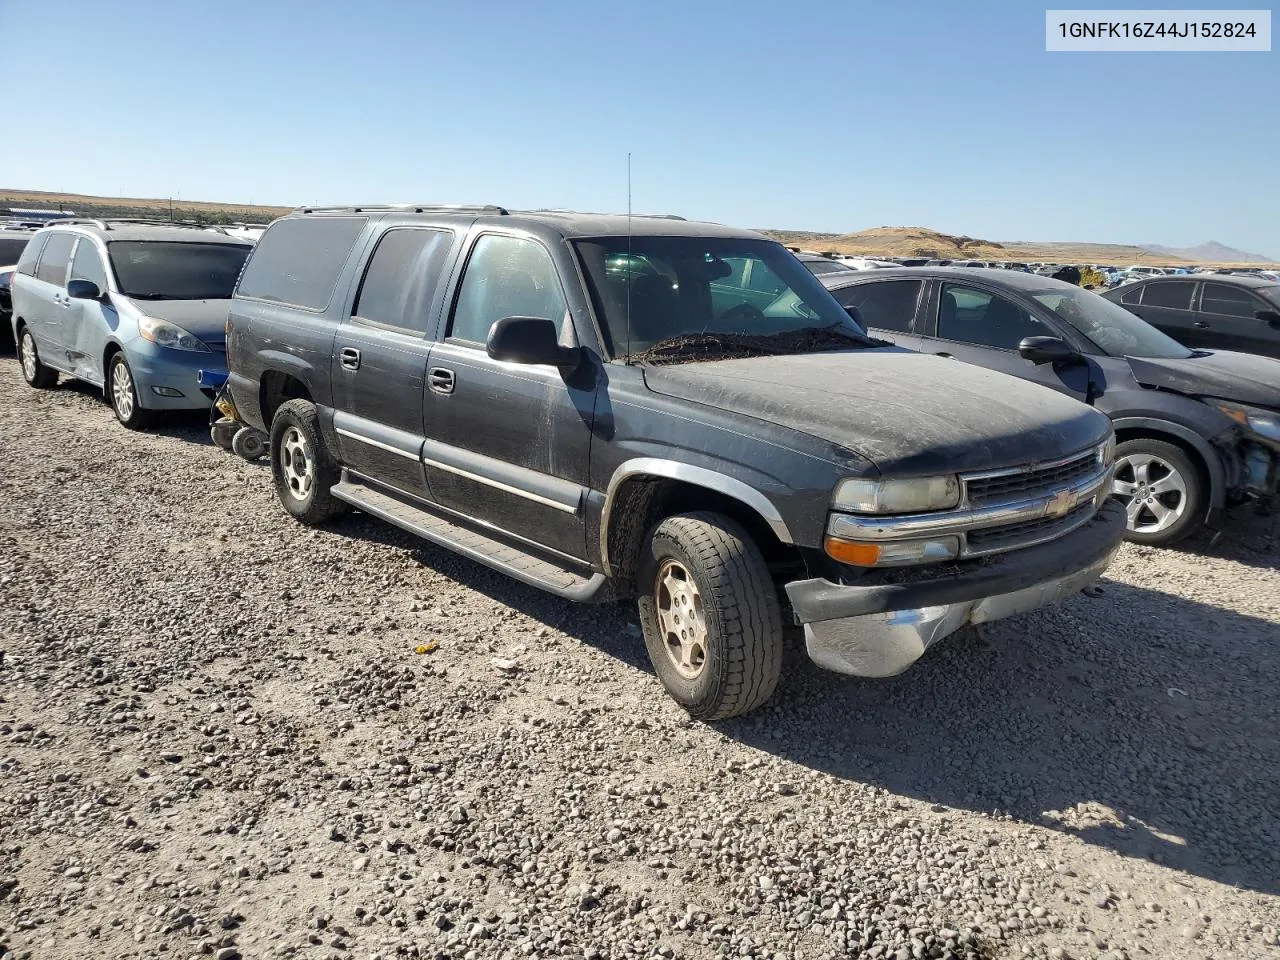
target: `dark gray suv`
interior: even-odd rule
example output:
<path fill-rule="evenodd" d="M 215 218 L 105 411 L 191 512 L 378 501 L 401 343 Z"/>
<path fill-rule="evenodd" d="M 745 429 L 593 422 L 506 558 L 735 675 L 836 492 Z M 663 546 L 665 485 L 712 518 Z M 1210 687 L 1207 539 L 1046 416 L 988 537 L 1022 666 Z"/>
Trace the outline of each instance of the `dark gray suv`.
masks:
<path fill-rule="evenodd" d="M 845 673 L 886 677 L 908 668 L 930 644 L 965 625 L 1029 610 L 1071 595 L 1099 576 L 1119 547 L 1125 512 L 1108 500 L 1115 440 L 1108 419 L 1071 398 L 1013 378 L 888 346 L 869 337 L 784 247 L 756 234 L 681 219 L 420 206 L 302 209 L 270 226 L 243 270 L 228 322 L 229 384 L 237 407 L 252 425 L 269 432 L 273 480 L 285 510 L 315 525 L 352 506 L 556 594 L 576 600 L 636 598 L 649 655 L 666 689 L 695 717 L 725 717 L 751 709 L 770 697 L 782 667 L 784 596 L 816 663 Z"/>

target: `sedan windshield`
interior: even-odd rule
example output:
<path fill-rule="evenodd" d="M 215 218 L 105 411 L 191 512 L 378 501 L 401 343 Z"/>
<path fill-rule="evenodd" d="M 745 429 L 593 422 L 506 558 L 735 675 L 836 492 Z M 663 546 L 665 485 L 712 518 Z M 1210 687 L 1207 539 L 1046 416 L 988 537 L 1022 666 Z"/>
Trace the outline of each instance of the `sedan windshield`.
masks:
<path fill-rule="evenodd" d="M 1184 359 L 1193 356 L 1191 351 L 1127 310 L 1091 292 L 1077 289 L 1067 290 L 1054 289 L 1032 294 L 1033 298 L 1046 307 L 1093 343 L 1105 354 L 1118 357 L 1128 356 L 1141 358 Z"/>
<path fill-rule="evenodd" d="M 239 245 L 184 242 L 114 241 L 108 247 L 121 292 L 131 298 L 149 300 L 193 300 L 230 298 L 241 268 L 252 247 L 246 244 Z"/>
<path fill-rule="evenodd" d="M 588 277 L 598 314 L 603 318 L 609 350 L 616 356 L 650 353 L 645 359 L 666 362 L 859 347 L 874 344 L 807 269 L 778 243 L 764 240 L 729 238 L 622 236 L 576 241 L 576 247 Z"/>

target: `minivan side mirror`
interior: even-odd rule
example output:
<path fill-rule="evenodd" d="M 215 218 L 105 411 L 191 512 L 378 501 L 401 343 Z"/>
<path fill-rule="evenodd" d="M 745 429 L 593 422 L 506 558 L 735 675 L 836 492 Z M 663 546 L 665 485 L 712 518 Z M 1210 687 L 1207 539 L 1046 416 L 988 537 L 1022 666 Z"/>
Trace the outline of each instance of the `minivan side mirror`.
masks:
<path fill-rule="evenodd" d="M 101 300 L 102 292 L 95 282 L 83 279 L 73 279 L 67 282 L 67 293 L 70 298 L 84 300 Z"/>
<path fill-rule="evenodd" d="M 549 319 L 513 316 L 496 321 L 491 327 L 487 337 L 486 348 L 489 356 L 497 360 L 526 364 L 546 364 L 555 366 L 566 372 L 576 369 L 581 360 L 581 349 L 561 346 L 558 341 L 558 331 L 555 323 Z"/>
<path fill-rule="evenodd" d="M 1019 344 L 1018 351 L 1023 358 L 1037 365 L 1064 362 L 1075 362 L 1081 359 L 1081 355 L 1060 338 L 1048 336 L 1026 337 Z"/>
<path fill-rule="evenodd" d="M 1255 317 L 1260 320 L 1266 323 L 1273 328 L 1280 329 L 1280 311 L 1268 309 L 1256 311 Z"/>

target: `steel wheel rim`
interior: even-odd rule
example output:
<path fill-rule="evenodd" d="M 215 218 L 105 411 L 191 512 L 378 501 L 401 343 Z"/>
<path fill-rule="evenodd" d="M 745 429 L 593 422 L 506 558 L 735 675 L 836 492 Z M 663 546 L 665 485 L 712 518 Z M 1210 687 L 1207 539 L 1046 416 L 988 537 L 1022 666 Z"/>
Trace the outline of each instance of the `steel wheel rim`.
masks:
<path fill-rule="evenodd" d="M 24 330 L 21 339 L 21 361 L 24 374 L 29 381 L 33 381 L 37 373 L 37 359 L 34 342 L 30 333 Z"/>
<path fill-rule="evenodd" d="M 1185 513 L 1188 502 L 1187 482 L 1177 468 L 1156 454 L 1134 453 L 1117 458 L 1113 493 L 1125 503 L 1129 530 L 1136 533 L 1151 534 L 1164 532 L 1176 524 Z"/>
<path fill-rule="evenodd" d="M 289 426 L 281 440 L 279 458 L 281 473 L 286 482 L 286 487 L 291 497 L 299 501 L 306 501 L 314 484 L 315 474 L 315 464 L 307 439 L 297 427 Z"/>
<path fill-rule="evenodd" d="M 130 420 L 134 411 L 134 389 L 131 375 L 127 366 L 124 362 L 118 361 L 112 366 L 112 395 L 117 413 L 122 420 Z"/>
<path fill-rule="evenodd" d="M 654 593 L 657 616 L 663 648 L 673 668 L 685 679 L 695 680 L 703 673 L 708 659 L 708 633 L 704 608 L 700 594 L 692 575 L 682 563 L 674 559 L 667 559 L 660 566 L 655 579 Z"/>

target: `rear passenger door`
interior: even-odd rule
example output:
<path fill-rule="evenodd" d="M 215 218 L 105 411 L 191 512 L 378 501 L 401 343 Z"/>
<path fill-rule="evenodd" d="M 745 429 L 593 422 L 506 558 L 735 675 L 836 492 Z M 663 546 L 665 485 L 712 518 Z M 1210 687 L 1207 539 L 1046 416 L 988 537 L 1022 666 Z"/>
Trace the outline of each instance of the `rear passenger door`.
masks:
<path fill-rule="evenodd" d="M 1280 330 L 1256 315 L 1265 311 L 1276 312 L 1280 309 L 1247 290 L 1237 286 L 1206 281 L 1203 285 L 1194 325 L 1206 347 L 1238 351 L 1280 357 Z"/>
<path fill-rule="evenodd" d="M 577 345 L 563 284 L 551 253 L 540 241 L 522 236 L 482 232 L 472 244 L 451 311 L 445 338 L 432 352 L 428 380 L 424 460 L 432 496 L 441 506 L 572 559 L 586 558 L 584 507 L 588 487 L 590 440 L 598 375 L 589 362 L 570 375 L 552 366 L 494 361 L 484 346 L 492 323 L 509 316 L 545 318 L 557 324 L 562 345 Z"/>
<path fill-rule="evenodd" d="M 1142 285 L 1140 302 L 1123 301 L 1127 308 L 1186 346 L 1207 346 L 1202 328 L 1197 325 L 1192 310 L 1192 303 L 1197 281 L 1178 279 L 1154 280 Z"/>
<path fill-rule="evenodd" d="M 26 312 L 25 319 L 36 341 L 41 358 L 45 363 L 69 372 L 66 354 L 66 329 L 69 325 L 70 300 L 67 296 L 65 286 L 75 236 L 68 233 L 54 232 L 49 235 L 37 264 L 34 279 L 30 286 L 32 293 Z"/>
<path fill-rule="evenodd" d="M 924 283 L 919 279 L 891 279 L 858 283 L 831 291 L 838 303 L 847 308 L 855 308 L 862 323 L 875 335 L 886 336 L 900 346 L 915 350 L 924 349 L 924 339 L 913 331 L 915 318 Z"/>
<path fill-rule="evenodd" d="M 389 228 L 379 239 L 366 266 L 350 313 L 342 319 L 334 343 L 331 376 L 335 429 L 343 463 L 364 476 L 426 500 L 429 493 L 421 459 L 424 440 L 424 401 L 427 368 L 433 345 L 428 335 L 440 310 L 445 278 L 455 255 L 456 234 L 448 230 L 405 226 Z"/>

